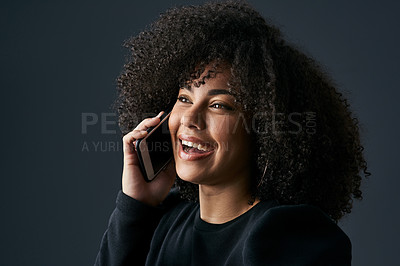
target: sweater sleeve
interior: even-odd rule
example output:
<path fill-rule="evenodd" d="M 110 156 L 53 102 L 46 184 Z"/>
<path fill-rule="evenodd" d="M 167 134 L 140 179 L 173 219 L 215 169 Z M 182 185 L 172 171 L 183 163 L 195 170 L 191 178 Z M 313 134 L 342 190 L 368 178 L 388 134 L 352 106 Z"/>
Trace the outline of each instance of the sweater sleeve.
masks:
<path fill-rule="evenodd" d="M 351 244 L 350 240 L 347 236 L 327 215 L 317 208 L 309 205 L 280 206 L 272 208 L 264 214 L 263 218 L 256 224 L 254 229 L 249 237 L 246 251 L 249 265 L 338 265 L 351 265 Z"/>
<path fill-rule="evenodd" d="M 148 252 L 150 244 L 154 231 L 160 221 L 163 212 L 161 208 L 154 207 L 147 205 L 128 196 L 121 191 L 119 191 L 116 201 L 116 207 L 110 217 L 107 230 L 105 232 L 102 239 L 99 252 L 96 258 L 95 265 L 106 265 L 110 266 L 123 265 L 144 265 Z"/>

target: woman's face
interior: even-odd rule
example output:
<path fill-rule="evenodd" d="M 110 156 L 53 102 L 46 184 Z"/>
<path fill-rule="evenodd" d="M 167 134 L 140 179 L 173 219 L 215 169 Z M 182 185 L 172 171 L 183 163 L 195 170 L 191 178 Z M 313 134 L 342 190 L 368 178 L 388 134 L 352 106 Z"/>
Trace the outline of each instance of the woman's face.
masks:
<path fill-rule="evenodd" d="M 198 87 L 192 85 L 190 89 L 181 88 L 169 120 L 169 126 L 171 133 L 177 174 L 182 179 L 189 182 L 205 185 L 227 185 L 231 182 L 236 182 L 244 178 L 249 179 L 250 171 L 249 165 L 250 151 L 250 136 L 243 125 L 244 117 L 235 103 L 235 99 L 228 91 L 229 70 L 218 73 L 215 77 L 205 80 L 205 84 Z"/>

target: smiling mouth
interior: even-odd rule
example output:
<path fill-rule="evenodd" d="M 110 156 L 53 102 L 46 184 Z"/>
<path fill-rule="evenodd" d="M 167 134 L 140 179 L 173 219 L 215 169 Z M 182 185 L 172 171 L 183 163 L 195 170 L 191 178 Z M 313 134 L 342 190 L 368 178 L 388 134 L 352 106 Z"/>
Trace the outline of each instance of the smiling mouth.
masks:
<path fill-rule="evenodd" d="M 180 142 L 178 153 L 180 158 L 185 161 L 194 161 L 203 159 L 208 157 L 214 153 L 214 147 L 211 145 L 207 143 L 198 143 L 187 140 L 184 140 L 180 139 L 179 144 Z"/>
<path fill-rule="evenodd" d="M 210 145 L 196 143 L 184 140 L 181 140 L 182 147 L 184 152 L 189 153 L 205 153 L 211 151 L 212 149 L 210 146 Z"/>

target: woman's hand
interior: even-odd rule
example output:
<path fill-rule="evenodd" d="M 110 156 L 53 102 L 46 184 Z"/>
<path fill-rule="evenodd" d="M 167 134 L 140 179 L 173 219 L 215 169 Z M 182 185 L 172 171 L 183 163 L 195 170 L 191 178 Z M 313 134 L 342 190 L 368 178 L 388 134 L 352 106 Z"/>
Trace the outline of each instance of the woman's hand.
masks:
<path fill-rule="evenodd" d="M 158 125 L 162 112 L 155 117 L 146 119 L 145 119 L 132 131 L 127 134 L 123 137 L 123 145 L 124 161 L 122 179 L 122 192 L 133 198 L 149 205 L 156 206 L 164 200 L 171 188 L 174 182 L 176 175 L 174 161 L 172 160 L 166 168 L 158 174 L 158 176 L 151 182 L 146 182 L 141 172 L 137 155 L 134 144 L 137 140 L 145 137 L 148 133 L 146 130 L 150 127 Z"/>

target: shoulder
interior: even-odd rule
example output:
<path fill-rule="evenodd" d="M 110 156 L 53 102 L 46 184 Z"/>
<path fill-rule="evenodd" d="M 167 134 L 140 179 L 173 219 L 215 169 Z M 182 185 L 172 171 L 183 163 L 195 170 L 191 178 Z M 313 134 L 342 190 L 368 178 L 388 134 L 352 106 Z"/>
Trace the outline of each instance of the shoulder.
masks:
<path fill-rule="evenodd" d="M 317 207 L 311 205 L 303 204 L 298 205 L 285 205 L 275 206 L 268 209 L 263 214 L 260 218 L 263 222 L 275 227 L 288 229 L 288 226 L 293 229 L 298 229 L 314 231 L 316 230 L 323 229 L 324 233 L 328 229 L 341 231 L 335 222 L 326 214 L 322 210 Z"/>
<path fill-rule="evenodd" d="M 252 231 L 259 233 L 266 234 L 271 237 L 288 238 L 292 239 L 296 237 L 317 236 L 324 239 L 333 236 L 339 240 L 346 242 L 350 245 L 350 240 L 344 232 L 340 228 L 330 217 L 317 207 L 305 204 L 299 205 L 287 205 L 273 206 L 268 208 L 264 208 L 258 215 L 257 219 L 253 226 Z"/>
<path fill-rule="evenodd" d="M 281 259 L 284 258 L 287 263 L 302 261 L 308 265 L 312 265 L 315 263 L 327 265 L 346 265 L 351 263 L 351 244 L 350 240 L 347 236 L 333 220 L 318 208 L 310 205 L 283 205 L 270 208 L 266 210 L 259 216 L 248 237 L 249 251 L 254 257 L 261 257 L 267 260 Z"/>

